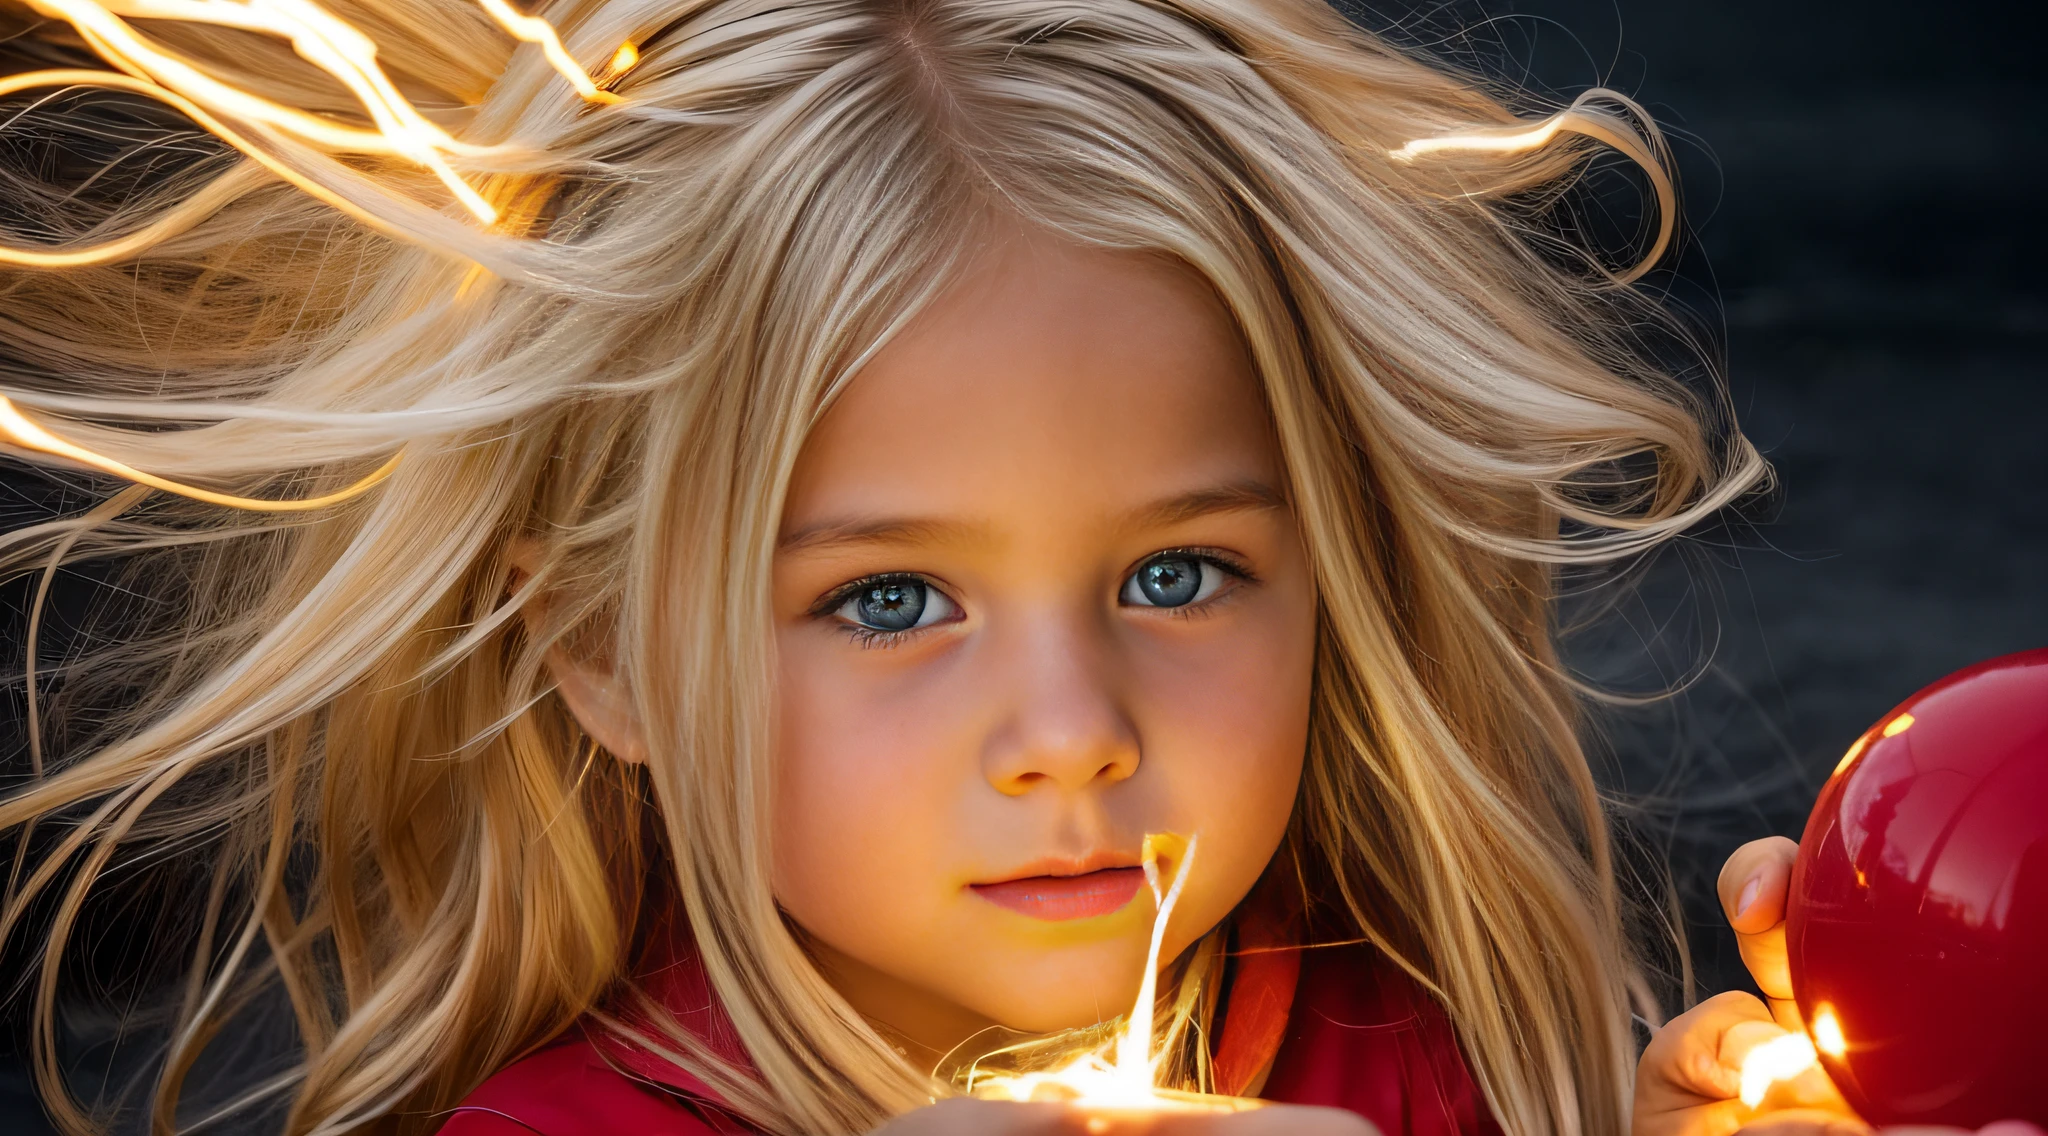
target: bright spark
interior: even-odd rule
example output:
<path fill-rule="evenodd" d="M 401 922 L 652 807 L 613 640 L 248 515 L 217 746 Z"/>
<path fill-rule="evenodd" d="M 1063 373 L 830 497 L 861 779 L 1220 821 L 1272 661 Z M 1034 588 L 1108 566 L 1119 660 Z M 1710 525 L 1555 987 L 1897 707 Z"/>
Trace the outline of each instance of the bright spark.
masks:
<path fill-rule="evenodd" d="M 1814 1043 L 1804 1033 L 1790 1033 L 1757 1046 L 1748 1053 L 1741 1067 L 1739 1097 L 1745 1105 L 1755 1108 L 1763 1102 L 1773 1084 L 1795 1078 L 1818 1064 Z"/>
<path fill-rule="evenodd" d="M 1819 1051 L 1837 1059 L 1845 1057 L 1848 1046 L 1840 1021 L 1831 1005 L 1824 1004 L 1818 1008 L 1813 1024 L 1813 1037 Z"/>

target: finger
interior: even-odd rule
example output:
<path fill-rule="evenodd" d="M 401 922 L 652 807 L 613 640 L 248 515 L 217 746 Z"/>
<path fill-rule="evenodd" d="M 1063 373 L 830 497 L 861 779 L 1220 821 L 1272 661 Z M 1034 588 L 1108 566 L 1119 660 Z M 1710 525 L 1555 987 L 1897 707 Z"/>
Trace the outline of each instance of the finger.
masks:
<path fill-rule="evenodd" d="M 1738 1100 L 1729 1099 L 1668 1112 L 1648 1113 L 1638 1109 L 1632 1121 L 1631 1136 L 1733 1136 L 1753 1112 Z"/>
<path fill-rule="evenodd" d="M 1738 849 L 1724 866 L 1717 887 L 1725 912 L 1737 934 L 1739 952 L 1762 993 L 1771 1001 L 1774 1018 L 1789 1029 L 1802 1029 L 1791 987 L 1784 920 L 1793 863 L 1797 854 L 1797 844 L 1780 837 L 1751 842 Z"/>
<path fill-rule="evenodd" d="M 1637 1113 L 1665 1113 L 1736 1097 L 1740 1086 L 1739 1060 L 1751 1047 L 1784 1032 L 1774 1024 L 1767 1008 L 1756 997 L 1736 990 L 1706 1000 L 1664 1026 L 1652 1038 L 1640 1062 L 1637 1089 Z M 1738 1036 L 1739 1053 L 1729 1041 L 1730 1030 L 1761 1030 L 1754 1040 Z"/>
<path fill-rule="evenodd" d="M 1739 1136 L 1872 1136 L 1872 1130 L 1858 1119 L 1825 1111 L 1793 1109 L 1769 1113 L 1758 1117 L 1740 1130 Z"/>
<path fill-rule="evenodd" d="M 1720 1036 L 1717 1057 L 1720 1064 L 1731 1073 L 1732 1078 L 1739 1088 L 1740 1071 L 1751 1051 L 1762 1045 L 1786 1036 L 1787 1031 L 1774 1020 L 1744 1020 L 1731 1023 Z"/>
<path fill-rule="evenodd" d="M 1767 931 L 1752 935 L 1738 935 L 1738 950 L 1749 972 L 1768 1002 L 1774 1019 L 1787 1029 L 1795 1032 L 1802 1031 L 1804 1027 L 1795 1002 L 1789 974 L 1789 956 L 1784 925 L 1780 924 Z"/>
<path fill-rule="evenodd" d="M 1732 927 L 1740 934 L 1760 934 L 1783 921 L 1792 868 L 1799 848 L 1796 843 L 1784 837 L 1771 837 L 1750 842 L 1737 849 L 1725 863 L 1717 883 L 1719 898 Z"/>
<path fill-rule="evenodd" d="M 1814 1064 L 1796 1076 L 1773 1084 L 1762 1106 L 1769 1109 L 1818 1109 L 1845 1116 L 1855 1116 L 1854 1111 L 1820 1065 Z"/>
<path fill-rule="evenodd" d="M 1628 1129 L 1628 1136 L 1732 1136 L 1751 1115 L 1751 1109 L 1741 1101 L 1715 1101 L 1709 1105 L 1694 1105 L 1671 1111 L 1646 1111 L 1637 1107 Z"/>

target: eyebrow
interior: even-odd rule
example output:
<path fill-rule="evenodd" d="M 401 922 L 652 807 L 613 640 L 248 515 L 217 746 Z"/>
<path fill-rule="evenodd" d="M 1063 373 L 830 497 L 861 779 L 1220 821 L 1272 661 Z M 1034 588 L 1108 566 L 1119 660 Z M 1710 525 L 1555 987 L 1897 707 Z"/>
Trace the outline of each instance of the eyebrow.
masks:
<path fill-rule="evenodd" d="M 1126 517 L 1132 527 L 1163 527 L 1214 513 L 1249 510 L 1278 510 L 1287 508 L 1287 498 L 1280 491 L 1260 481 L 1246 479 L 1179 495 L 1136 509 Z"/>
<path fill-rule="evenodd" d="M 821 521 L 787 533 L 778 540 L 778 552 L 811 551 L 851 544 L 898 545 L 965 541 L 984 531 L 984 526 L 957 521 L 879 517 Z M 1126 515 L 1125 524 L 1136 528 L 1163 527 L 1219 512 L 1285 509 L 1288 503 L 1283 493 L 1257 480 L 1245 480 L 1183 493 L 1137 508 Z"/>
<path fill-rule="evenodd" d="M 828 520 L 791 531 L 777 541 L 778 552 L 807 551 L 853 544 L 903 545 L 962 541 L 980 531 L 980 526 L 952 521 L 887 518 L 855 518 L 843 520 Z"/>

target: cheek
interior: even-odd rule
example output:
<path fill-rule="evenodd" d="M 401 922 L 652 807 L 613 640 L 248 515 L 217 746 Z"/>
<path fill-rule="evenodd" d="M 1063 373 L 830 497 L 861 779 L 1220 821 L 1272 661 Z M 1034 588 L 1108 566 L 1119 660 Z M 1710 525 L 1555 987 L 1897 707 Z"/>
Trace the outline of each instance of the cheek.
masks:
<path fill-rule="evenodd" d="M 774 746 L 773 882 L 777 899 L 799 923 L 833 943 L 859 939 L 878 930 L 914 932 L 931 914 L 917 909 L 928 889 L 916 885 L 947 859 L 944 817 L 951 816 L 960 787 L 948 773 L 943 721 L 921 711 L 913 692 L 861 681 L 830 651 L 799 639 L 782 645 Z"/>
<path fill-rule="evenodd" d="M 1208 898 L 1200 915 L 1219 920 L 1256 879 L 1283 838 L 1297 796 L 1307 739 L 1313 672 L 1314 611 L 1312 603 L 1288 598 L 1258 619 L 1246 620 L 1244 633 L 1223 637 L 1199 651 L 1183 651 L 1147 662 L 1139 674 L 1147 748 L 1172 803 L 1166 811 L 1202 835 L 1201 867 L 1189 883 Z"/>

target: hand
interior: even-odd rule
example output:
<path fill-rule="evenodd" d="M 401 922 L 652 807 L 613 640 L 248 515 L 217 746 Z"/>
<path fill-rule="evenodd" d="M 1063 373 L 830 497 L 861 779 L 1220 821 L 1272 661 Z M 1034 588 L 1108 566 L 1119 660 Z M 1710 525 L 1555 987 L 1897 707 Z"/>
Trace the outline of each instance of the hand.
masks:
<path fill-rule="evenodd" d="M 1661 1028 L 1652 1040 L 1638 1065 L 1632 1128 L 1633 1136 L 1724 1136 L 1741 1130 L 1747 1136 L 1763 1136 L 1765 1130 L 1749 1123 L 1763 1114 L 1739 1100 L 1741 1065 L 1751 1049 L 1788 1033 L 1762 1001 L 1745 992 L 1726 992 L 1705 1001 Z M 1823 1073 L 1816 1069 L 1777 1087 L 1764 1103 L 1772 1119 L 1797 1115 L 1809 1127 L 1770 1131 L 1770 1136 L 1863 1136 L 1867 1129 L 1848 1108 Z"/>
<path fill-rule="evenodd" d="M 1068 1105 L 1048 1103 L 1017 1103 L 954 1098 L 902 1115 L 872 1132 L 869 1136 L 1378 1136 L 1377 1129 L 1356 1114 L 1337 1109 L 1276 1105 L 1235 1113 L 1095 1113 Z"/>
<path fill-rule="evenodd" d="M 1741 1066 L 1750 1049 L 1803 1027 L 1792 995 L 1783 918 L 1797 844 L 1782 837 L 1750 842 L 1732 855 L 1721 872 L 1717 890 L 1744 960 L 1766 1001 L 1742 992 L 1725 993 L 1700 1004 L 1659 1031 L 1639 1062 L 1632 1129 L 1635 1136 L 1726 1136 L 1763 1114 L 1738 1100 Z M 1786 1130 L 1776 1136 L 1832 1136 L 1836 1126 L 1859 1133 L 1868 1131 L 1817 1069 L 1777 1089 L 1763 1104 L 1772 1117 L 1803 1122 L 1808 1128 Z"/>

